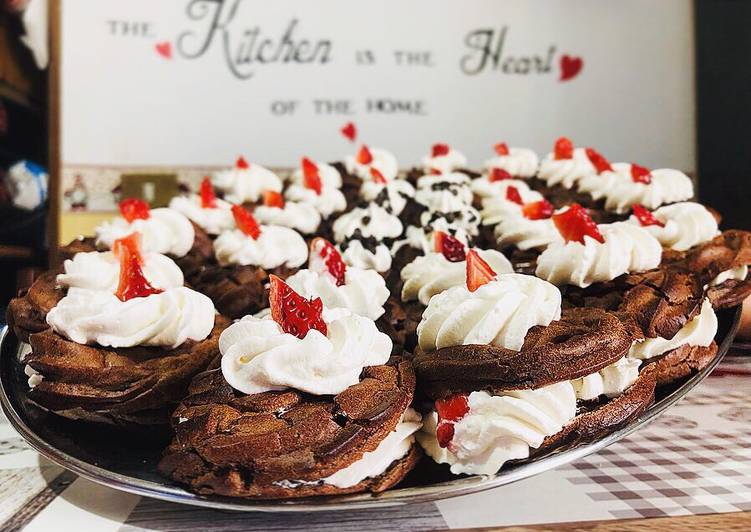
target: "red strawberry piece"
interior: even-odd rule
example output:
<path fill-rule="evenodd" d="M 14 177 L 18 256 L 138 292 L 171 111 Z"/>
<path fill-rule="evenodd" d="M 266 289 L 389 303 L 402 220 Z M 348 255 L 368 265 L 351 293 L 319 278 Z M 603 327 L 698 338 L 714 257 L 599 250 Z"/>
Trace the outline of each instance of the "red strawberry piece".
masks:
<path fill-rule="evenodd" d="M 260 226 L 251 213 L 251 212 L 240 205 L 233 205 L 231 210 L 237 226 L 243 233 L 252 238 L 256 239 L 260 236 L 261 232 Z"/>
<path fill-rule="evenodd" d="M 142 268 L 142 259 L 140 253 L 134 247 L 133 241 L 127 241 L 131 237 L 126 237 L 119 245 L 116 241 L 117 254 L 120 262 L 120 272 L 118 288 L 115 294 L 117 298 L 124 302 L 137 297 L 145 297 L 163 292 L 163 290 L 158 288 L 153 287 L 145 277 Z"/>
<path fill-rule="evenodd" d="M 556 140 L 554 147 L 554 157 L 556 160 L 567 159 L 573 158 L 574 146 L 571 140 L 566 137 L 561 137 Z"/>
<path fill-rule="evenodd" d="M 513 177 L 510 173 L 503 169 L 494 167 L 490 172 L 488 178 L 490 182 L 495 182 L 509 179 L 513 179 Z"/>
<path fill-rule="evenodd" d="M 217 208 L 216 197 L 215 192 L 209 177 L 205 177 L 202 181 L 200 186 L 200 190 L 201 206 L 204 208 Z"/>
<path fill-rule="evenodd" d="M 366 145 L 363 145 L 358 152 L 356 159 L 359 164 L 364 165 L 368 165 L 372 163 L 373 159 L 372 155 L 369 149 Z"/>
<path fill-rule="evenodd" d="M 434 234 L 434 248 L 435 252 L 440 252 L 450 262 L 460 262 L 466 260 L 466 252 L 464 244 L 459 240 L 453 236 L 441 231 L 436 231 Z"/>
<path fill-rule="evenodd" d="M 543 199 L 538 201 L 525 204 L 522 209 L 522 213 L 525 218 L 532 220 L 548 219 L 554 214 L 554 206 L 548 201 Z"/>
<path fill-rule="evenodd" d="M 525 205 L 519 191 L 516 187 L 512 186 L 508 186 L 506 189 L 506 200 L 510 201 L 519 205 Z"/>
<path fill-rule="evenodd" d="M 432 146 L 432 157 L 436 157 L 445 156 L 450 152 L 450 148 L 447 144 L 443 143 L 439 143 Z"/>
<path fill-rule="evenodd" d="M 141 234 L 138 232 L 134 232 L 129 235 L 115 240 L 112 249 L 113 254 L 119 259 L 122 248 L 127 248 L 132 254 L 137 255 L 141 264 L 142 264 L 141 244 Z"/>
<path fill-rule="evenodd" d="M 599 175 L 605 171 L 613 171 L 612 167 L 609 161 L 602 155 L 593 148 L 586 148 L 585 152 L 590 161 L 595 168 Z"/>
<path fill-rule="evenodd" d="M 653 226 L 665 227 L 665 224 L 654 216 L 655 215 L 642 205 L 638 204 L 634 204 L 632 207 L 633 213 L 637 219 L 641 226 Z"/>
<path fill-rule="evenodd" d="M 346 138 L 352 142 L 354 142 L 356 138 L 357 132 L 356 127 L 353 122 L 349 122 L 340 129 L 341 134 Z"/>
<path fill-rule="evenodd" d="M 123 217 L 128 223 L 132 223 L 135 219 L 148 219 L 150 216 L 150 211 L 149 204 L 144 200 L 136 198 L 127 198 L 119 202 L 119 209 Z"/>
<path fill-rule="evenodd" d="M 265 206 L 271 207 L 284 208 L 285 202 L 283 195 L 279 192 L 271 190 L 266 190 L 263 194 L 263 202 Z"/>
<path fill-rule="evenodd" d="M 605 241 L 596 224 L 581 205 L 574 203 L 569 209 L 561 213 L 552 215 L 553 221 L 559 232 L 566 242 L 574 241 L 584 244 L 585 240 L 584 237 L 588 236 L 603 244 Z"/>
<path fill-rule="evenodd" d="M 249 164 L 243 156 L 240 156 L 236 161 L 235 165 L 237 169 L 245 170 L 249 169 L 250 165 Z"/>
<path fill-rule="evenodd" d="M 471 249 L 467 252 L 466 259 L 466 268 L 467 286 L 470 292 L 473 292 L 482 286 L 495 278 L 496 274 L 488 264 L 480 256 L 476 250 Z"/>
<path fill-rule="evenodd" d="M 305 187 L 311 189 L 318 195 L 320 195 L 322 190 L 322 184 L 318 167 L 313 161 L 306 157 L 305 156 L 302 160 L 303 181 Z"/>
<path fill-rule="evenodd" d="M 497 155 L 502 156 L 509 155 L 510 152 L 508 146 L 505 142 L 501 142 L 494 145 L 494 150 Z"/>
<path fill-rule="evenodd" d="M 443 172 L 439 169 L 436 168 L 432 168 L 429 170 L 429 174 L 432 175 L 441 175 L 442 173 Z"/>
<path fill-rule="evenodd" d="M 651 172 L 648 168 L 632 163 L 631 168 L 631 176 L 633 181 L 637 183 L 647 184 L 646 185 L 650 184 L 652 180 L 652 176 Z"/>
<path fill-rule="evenodd" d="M 463 394 L 459 394 L 435 401 L 435 407 L 438 417 L 438 423 L 436 433 L 437 438 L 440 446 L 444 448 L 448 446 L 454 435 L 454 427 L 455 423 L 461 420 L 469 411 L 468 396 Z"/>
<path fill-rule="evenodd" d="M 387 182 L 386 178 L 383 175 L 377 168 L 373 167 L 370 168 L 370 173 L 373 181 L 376 183 L 385 185 Z"/>
<path fill-rule="evenodd" d="M 270 275 L 270 291 L 269 298 L 272 319 L 280 325 L 283 331 L 303 339 L 312 328 L 326 335 L 327 333 L 327 326 L 322 316 L 323 306 L 321 299 L 317 298 L 310 300 L 306 299 L 297 293 L 281 279 L 274 275 Z"/>
<path fill-rule="evenodd" d="M 321 237 L 316 237 L 311 243 L 311 251 L 309 261 L 309 269 L 320 273 L 327 272 L 335 279 L 337 287 L 345 284 L 346 270 L 346 265 L 339 252 L 332 243 Z"/>

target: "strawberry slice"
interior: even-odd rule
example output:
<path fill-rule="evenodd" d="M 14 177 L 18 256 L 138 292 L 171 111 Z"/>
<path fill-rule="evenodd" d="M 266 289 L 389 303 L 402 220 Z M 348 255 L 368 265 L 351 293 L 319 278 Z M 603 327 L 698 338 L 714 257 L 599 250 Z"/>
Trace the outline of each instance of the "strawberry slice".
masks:
<path fill-rule="evenodd" d="M 448 447 L 454 435 L 454 425 L 469 413 L 468 395 L 462 394 L 458 394 L 442 399 L 435 401 L 435 407 L 438 417 L 438 423 L 436 433 L 439 445 L 444 448 Z"/>
<path fill-rule="evenodd" d="M 451 235 L 441 231 L 436 231 L 434 234 L 434 251 L 440 253 L 450 262 L 460 262 L 466 260 L 466 252 L 464 244 L 458 239 Z"/>
<path fill-rule="evenodd" d="M 310 246 L 309 269 L 321 273 L 327 272 L 335 279 L 337 287 L 345 284 L 346 272 L 347 267 L 340 254 L 333 244 L 321 237 L 315 237 Z"/>
<path fill-rule="evenodd" d="M 566 242 L 574 241 L 584 244 L 586 235 L 601 243 L 605 241 L 596 224 L 581 205 L 574 203 L 569 209 L 561 213 L 552 215 L 553 221 L 559 232 Z"/>
<path fill-rule="evenodd" d="M 239 156 L 237 160 L 236 161 L 235 166 L 236 168 L 241 170 L 245 170 L 249 169 L 250 165 L 249 164 L 243 156 Z"/>
<path fill-rule="evenodd" d="M 139 263 L 142 264 L 141 243 L 141 234 L 136 231 L 127 236 L 115 240 L 112 249 L 113 254 L 118 258 L 120 258 L 122 248 L 126 248 L 133 254 L 139 258 Z"/>
<path fill-rule="evenodd" d="M 271 190 L 267 190 L 263 192 L 263 202 L 265 206 L 270 207 L 284 208 L 285 202 L 283 195 L 279 192 Z"/>
<path fill-rule="evenodd" d="M 504 156 L 509 155 L 510 152 L 508 146 L 505 142 L 501 142 L 494 145 L 494 150 L 496 154 L 500 156 Z"/>
<path fill-rule="evenodd" d="M 561 137 L 556 140 L 554 147 L 554 158 L 557 160 L 565 159 L 569 159 L 573 158 L 574 146 L 571 140 L 566 137 Z"/>
<path fill-rule="evenodd" d="M 492 269 L 480 256 L 476 250 L 471 249 L 467 252 L 466 259 L 466 268 L 467 286 L 470 292 L 473 292 L 496 277 L 496 273 Z"/>
<path fill-rule="evenodd" d="M 215 208 L 217 207 L 215 191 L 209 177 L 205 177 L 202 181 L 200 187 L 200 192 L 201 204 L 202 208 Z"/>
<path fill-rule="evenodd" d="M 370 171 L 370 172 L 373 182 L 384 185 L 388 183 L 386 179 L 383 175 L 377 168 L 371 166 Z"/>
<path fill-rule="evenodd" d="M 356 127 L 353 122 L 349 122 L 343 126 L 340 130 L 341 134 L 346 138 L 352 142 L 354 142 L 356 138 L 357 132 Z"/>
<path fill-rule="evenodd" d="M 448 144 L 442 143 L 437 143 L 432 146 L 432 157 L 437 157 L 446 156 L 450 152 L 450 148 Z"/>
<path fill-rule="evenodd" d="M 120 271 L 118 288 L 115 294 L 117 298 L 124 302 L 137 297 L 145 297 L 163 292 L 163 290 L 158 288 L 153 287 L 145 277 L 142 268 L 142 258 L 137 248 L 138 244 L 138 233 L 134 233 L 128 237 L 117 241 L 113 247 L 115 250 L 120 262 Z M 136 239 L 131 239 L 134 235 Z"/>
<path fill-rule="evenodd" d="M 150 215 L 150 211 L 149 204 L 144 200 L 136 198 L 127 198 L 119 202 L 119 209 L 123 217 L 128 223 L 132 223 L 135 219 L 149 219 Z"/>
<path fill-rule="evenodd" d="M 488 180 L 492 183 L 493 182 L 501 181 L 509 179 L 513 179 L 513 177 L 510 173 L 503 169 L 494 167 L 491 170 L 488 176 Z"/>
<path fill-rule="evenodd" d="M 532 220 L 548 219 L 554 214 L 554 206 L 548 201 L 543 199 L 538 201 L 525 204 L 522 209 L 522 213 L 525 218 Z"/>
<path fill-rule="evenodd" d="M 612 167 L 609 161 L 602 155 L 593 148 L 586 148 L 585 152 L 590 161 L 595 168 L 599 175 L 605 171 L 613 171 Z"/>
<path fill-rule="evenodd" d="M 269 298 L 272 319 L 278 323 L 284 332 L 291 334 L 301 339 L 305 337 L 310 330 L 314 329 L 325 335 L 327 334 L 327 326 L 322 316 L 323 306 L 321 299 L 317 298 L 310 300 L 306 299 L 297 293 L 281 279 L 274 275 L 270 275 L 270 293 Z"/>
<path fill-rule="evenodd" d="M 506 198 L 507 200 L 522 206 L 525 205 L 519 191 L 515 186 L 508 186 L 506 189 Z"/>
<path fill-rule="evenodd" d="M 318 167 L 313 161 L 306 157 L 305 156 L 302 160 L 303 181 L 305 187 L 311 189 L 318 195 L 320 195 L 322 190 L 322 184 Z"/>
<path fill-rule="evenodd" d="M 231 209 L 234 218 L 237 226 L 240 231 L 254 239 L 256 239 L 260 236 L 261 232 L 260 226 L 251 213 L 251 212 L 240 205 L 233 205 Z"/>
<path fill-rule="evenodd" d="M 439 169 L 435 168 L 431 168 L 429 171 L 429 174 L 432 175 L 441 175 L 443 172 Z"/>
<path fill-rule="evenodd" d="M 367 146 L 363 145 L 358 152 L 356 159 L 359 164 L 364 165 L 368 165 L 372 163 L 373 159 L 372 154 Z"/>
<path fill-rule="evenodd" d="M 633 213 L 637 219 L 641 226 L 654 226 L 665 227 L 665 224 L 654 216 L 655 215 L 642 205 L 638 204 L 634 204 L 632 207 Z"/>
<path fill-rule="evenodd" d="M 652 180 L 652 176 L 651 172 L 648 168 L 632 163 L 631 168 L 631 175 L 633 182 L 645 184 L 646 185 L 651 184 Z"/>

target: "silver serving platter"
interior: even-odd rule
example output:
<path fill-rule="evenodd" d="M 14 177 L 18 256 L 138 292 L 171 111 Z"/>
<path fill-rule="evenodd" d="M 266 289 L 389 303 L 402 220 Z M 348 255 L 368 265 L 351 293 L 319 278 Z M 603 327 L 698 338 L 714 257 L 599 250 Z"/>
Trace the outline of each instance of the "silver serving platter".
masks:
<path fill-rule="evenodd" d="M 42 410 L 26 399 L 27 383 L 18 357 L 24 347 L 6 327 L 0 333 L 0 404 L 10 422 L 31 447 L 53 462 L 85 478 L 109 487 L 147 497 L 183 504 L 227 510 L 278 512 L 298 512 L 367 509 L 431 501 L 475 493 L 515 482 L 544 472 L 596 452 L 625 437 L 650 422 L 683 397 L 712 371 L 729 349 L 739 325 L 740 309 L 719 313 L 718 354 L 709 366 L 679 385 L 659 390 L 655 403 L 638 418 L 622 428 L 596 441 L 571 448 L 555 450 L 530 460 L 508 463 L 497 475 L 452 477 L 445 466 L 438 466 L 427 458 L 396 488 L 377 495 L 365 494 L 298 499 L 285 501 L 249 500 L 194 494 L 158 475 L 155 467 L 168 436 L 155 436 L 153 440 L 128 436 L 114 429 L 66 420 Z"/>

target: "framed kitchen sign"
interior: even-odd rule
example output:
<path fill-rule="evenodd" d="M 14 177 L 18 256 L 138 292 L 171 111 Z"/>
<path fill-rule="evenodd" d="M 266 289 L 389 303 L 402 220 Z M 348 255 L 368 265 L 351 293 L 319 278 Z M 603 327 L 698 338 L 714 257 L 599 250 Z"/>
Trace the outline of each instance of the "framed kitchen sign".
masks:
<path fill-rule="evenodd" d="M 124 175 L 152 175 L 151 192 L 156 198 L 180 184 L 196 182 L 206 171 L 231 163 L 239 154 L 270 167 L 291 167 L 304 154 L 335 161 L 355 149 L 338 130 L 349 121 L 357 123 L 360 139 L 393 150 L 404 168 L 415 163 L 434 141 L 456 144 L 476 166 L 489 156 L 491 144 L 501 139 L 546 153 L 555 137 L 565 133 L 581 144 L 595 145 L 615 161 L 630 156 L 646 164 L 694 170 L 695 142 L 693 26 L 691 3 L 684 0 L 631 0 L 627 2 L 523 0 L 382 0 L 376 3 L 366 0 L 129 0 L 62 0 L 53 4 L 53 149 L 60 222 L 55 239 L 62 242 L 96 221 L 100 213 L 113 210 Z"/>

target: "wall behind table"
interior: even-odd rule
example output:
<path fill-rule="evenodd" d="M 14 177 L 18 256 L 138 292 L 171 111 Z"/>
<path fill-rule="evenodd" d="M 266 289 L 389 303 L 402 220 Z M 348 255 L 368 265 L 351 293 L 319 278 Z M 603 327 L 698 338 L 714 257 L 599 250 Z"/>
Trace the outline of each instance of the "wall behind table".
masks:
<path fill-rule="evenodd" d="M 191 169 L 230 164 L 240 153 L 268 166 L 292 166 L 304 152 L 322 160 L 335 160 L 354 150 L 337 131 L 347 120 L 356 122 L 362 140 L 394 150 L 403 167 L 416 163 L 434 141 L 450 142 L 464 151 L 476 167 L 491 154 L 491 144 L 501 140 L 547 152 L 556 136 L 567 134 L 579 144 L 595 145 L 614 160 L 634 160 L 650 166 L 670 166 L 695 171 L 692 5 L 684 0 L 633 0 L 626 2 L 522 0 L 499 2 L 491 0 L 440 1 L 294 0 L 178 0 L 172 1 L 62 0 L 61 145 L 64 190 L 71 190 L 79 174 L 87 186 L 87 209 L 106 210 L 115 206 L 110 190 L 117 185 L 121 169 L 134 167 Z"/>

